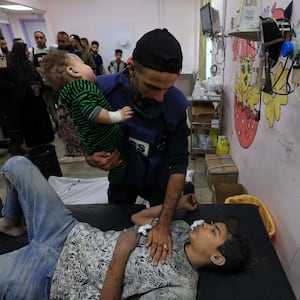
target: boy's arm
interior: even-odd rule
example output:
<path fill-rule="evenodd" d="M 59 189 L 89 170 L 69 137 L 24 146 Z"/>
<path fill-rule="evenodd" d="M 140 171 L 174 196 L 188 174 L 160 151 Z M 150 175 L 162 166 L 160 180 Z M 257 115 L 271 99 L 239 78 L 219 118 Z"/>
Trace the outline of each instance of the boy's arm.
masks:
<path fill-rule="evenodd" d="M 101 293 L 100 300 L 117 300 L 121 299 L 123 279 L 126 266 L 129 257 L 131 253 L 135 248 L 137 244 L 138 240 L 138 235 L 136 226 L 131 228 L 126 229 L 121 232 L 114 250 L 113 254 L 103 285 Z"/>
<path fill-rule="evenodd" d="M 131 216 L 131 220 L 134 224 L 139 225 L 151 224 L 152 220 L 157 217 L 158 217 L 162 209 L 162 205 L 157 205 L 152 207 L 144 209 L 136 213 Z"/>
<path fill-rule="evenodd" d="M 162 209 L 162 205 L 159 205 L 148 208 L 147 208 L 136 213 L 131 216 L 131 219 L 134 224 L 139 225 L 151 224 L 152 220 L 160 215 Z M 192 211 L 196 209 L 198 204 L 196 199 L 195 194 L 191 193 L 185 195 L 180 198 L 178 203 L 176 209 L 184 209 L 188 211 Z"/>

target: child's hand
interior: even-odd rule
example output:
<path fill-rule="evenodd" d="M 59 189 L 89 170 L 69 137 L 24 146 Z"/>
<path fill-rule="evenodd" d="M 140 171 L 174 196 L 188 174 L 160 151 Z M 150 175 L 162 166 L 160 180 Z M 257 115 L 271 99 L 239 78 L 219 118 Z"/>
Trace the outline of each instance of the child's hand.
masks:
<path fill-rule="evenodd" d="M 119 109 L 119 111 L 121 114 L 121 121 L 124 121 L 132 117 L 134 112 L 132 108 L 129 106 L 125 106 L 121 109 Z"/>
<path fill-rule="evenodd" d="M 177 207 L 177 209 L 183 209 L 189 211 L 193 211 L 197 208 L 198 204 L 196 197 L 194 193 L 188 193 L 190 194 L 183 195 L 179 200 Z"/>

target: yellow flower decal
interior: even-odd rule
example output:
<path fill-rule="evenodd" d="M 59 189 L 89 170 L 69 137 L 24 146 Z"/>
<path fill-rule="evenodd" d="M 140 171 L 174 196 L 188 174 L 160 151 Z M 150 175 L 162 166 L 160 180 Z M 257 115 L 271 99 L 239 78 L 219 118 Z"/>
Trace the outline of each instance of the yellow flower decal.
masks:
<path fill-rule="evenodd" d="M 241 63 L 241 70 L 240 75 L 236 74 L 236 78 L 234 87 L 238 102 L 243 103 L 243 107 L 248 107 L 252 110 L 253 110 L 255 105 L 259 103 L 260 96 L 260 92 L 258 88 L 255 86 L 251 86 L 252 72 L 252 61 L 251 57 L 247 56 L 245 57 L 244 57 Z"/>
<path fill-rule="evenodd" d="M 269 127 L 272 128 L 274 124 L 274 118 L 277 122 L 280 118 L 281 110 L 281 105 L 286 105 L 288 102 L 288 97 L 286 89 L 285 89 L 288 72 L 288 68 L 283 70 L 283 65 L 280 61 L 275 76 L 271 71 L 270 76 L 272 84 L 273 94 L 264 93 L 263 101 L 266 106 L 265 113 L 266 118 L 268 122 Z"/>

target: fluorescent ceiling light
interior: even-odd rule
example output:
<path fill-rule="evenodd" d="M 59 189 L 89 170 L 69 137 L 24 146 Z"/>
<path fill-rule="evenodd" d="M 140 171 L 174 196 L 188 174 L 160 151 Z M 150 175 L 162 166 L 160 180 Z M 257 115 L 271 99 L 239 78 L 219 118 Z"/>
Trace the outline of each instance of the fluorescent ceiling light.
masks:
<path fill-rule="evenodd" d="M 7 10 L 22 11 L 29 11 L 33 10 L 33 8 L 24 6 L 22 5 L 0 5 L 0 8 L 7 9 Z"/>

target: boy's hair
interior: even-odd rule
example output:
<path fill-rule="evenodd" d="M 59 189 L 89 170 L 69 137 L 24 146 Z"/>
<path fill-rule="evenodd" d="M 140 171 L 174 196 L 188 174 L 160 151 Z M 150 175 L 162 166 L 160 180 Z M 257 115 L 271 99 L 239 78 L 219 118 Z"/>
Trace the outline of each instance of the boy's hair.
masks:
<path fill-rule="evenodd" d="M 68 75 L 66 69 L 70 65 L 70 61 L 68 56 L 68 52 L 63 50 L 56 50 L 51 52 L 44 56 L 43 60 L 43 64 L 41 66 L 41 72 L 47 83 L 52 86 L 55 90 L 60 91 L 65 85 L 69 83 Z"/>
<path fill-rule="evenodd" d="M 118 54 L 122 54 L 124 52 L 120 49 L 115 49 L 115 55 Z"/>
<path fill-rule="evenodd" d="M 217 248 L 220 252 L 226 259 L 226 263 L 222 266 L 210 265 L 216 271 L 224 273 L 233 273 L 239 271 L 244 268 L 247 264 L 249 260 L 250 256 L 250 247 L 249 242 L 247 238 L 240 228 L 238 221 L 233 219 L 228 219 L 223 222 L 226 226 L 228 233 L 227 239 L 222 245 Z"/>

